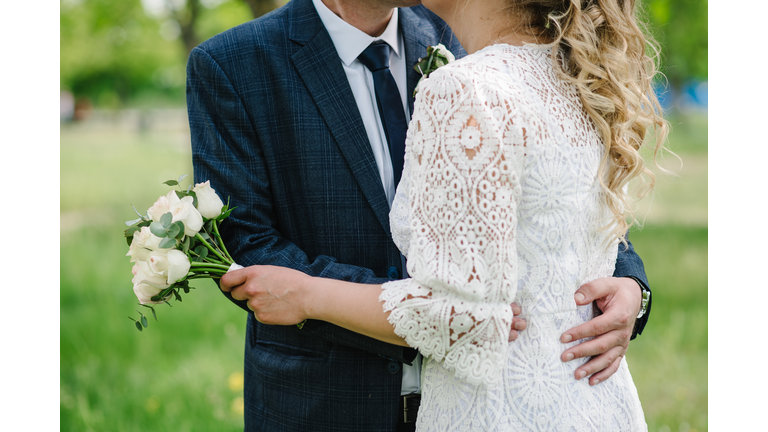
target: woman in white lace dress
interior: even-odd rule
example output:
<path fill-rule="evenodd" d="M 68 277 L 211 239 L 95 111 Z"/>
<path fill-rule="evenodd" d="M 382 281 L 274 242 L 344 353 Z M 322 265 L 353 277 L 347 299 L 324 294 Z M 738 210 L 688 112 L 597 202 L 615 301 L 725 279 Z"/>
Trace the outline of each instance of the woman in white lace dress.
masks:
<path fill-rule="evenodd" d="M 596 386 L 574 378 L 574 371 L 587 361 L 562 362 L 561 333 L 593 318 L 593 306 L 576 306 L 573 294 L 584 283 L 613 274 L 618 245 L 628 227 L 630 201 L 624 188 L 629 180 L 647 172 L 638 153 L 648 127 L 666 130 L 650 86 L 654 65 L 646 55 L 647 42 L 635 23 L 635 0 L 426 0 L 422 3 L 449 23 L 470 55 L 435 71 L 420 85 L 406 142 L 405 168 L 390 216 L 394 241 L 407 257 L 409 278 L 376 287 L 312 278 L 291 270 L 265 266 L 233 273 L 222 279 L 223 288 L 249 289 L 250 305 L 262 323 L 291 324 L 308 318 L 324 320 L 385 341 L 417 348 L 424 356 L 421 405 L 417 425 L 418 431 L 646 431 L 642 409 L 625 360 L 612 378 Z M 528 328 L 513 342 L 508 342 L 514 302 L 521 306 Z"/>

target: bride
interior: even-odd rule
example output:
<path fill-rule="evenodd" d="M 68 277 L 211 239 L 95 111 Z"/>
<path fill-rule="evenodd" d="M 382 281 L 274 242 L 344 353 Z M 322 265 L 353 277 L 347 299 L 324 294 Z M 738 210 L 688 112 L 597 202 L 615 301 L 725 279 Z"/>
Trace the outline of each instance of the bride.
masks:
<path fill-rule="evenodd" d="M 408 259 L 407 268 L 411 278 L 374 286 L 311 277 L 290 269 L 257 265 L 224 275 L 220 286 L 236 299 L 247 300 L 260 323 L 287 325 L 310 319 L 323 320 L 390 343 L 415 347 L 424 355 L 421 405 L 417 422 L 417 431 L 500 431 L 523 430 L 560 431 L 634 431 L 647 429 L 637 392 L 624 359 L 613 378 L 595 387 L 574 378 L 574 371 L 588 359 L 563 363 L 560 334 L 594 317 L 592 305 L 576 306 L 573 295 L 583 283 L 612 275 L 619 245 L 632 218 L 626 184 L 644 173 L 653 181 L 638 152 L 650 127 L 656 129 L 655 149 L 660 148 L 667 128 L 650 84 L 654 74 L 653 61 L 646 54 L 649 42 L 638 27 L 634 0 L 423 0 L 423 4 L 447 22 L 470 55 L 441 68 L 420 84 L 407 136 L 405 168 L 389 218 L 395 242 Z M 513 302 L 521 306 L 528 328 L 513 342 L 508 342 Z"/>

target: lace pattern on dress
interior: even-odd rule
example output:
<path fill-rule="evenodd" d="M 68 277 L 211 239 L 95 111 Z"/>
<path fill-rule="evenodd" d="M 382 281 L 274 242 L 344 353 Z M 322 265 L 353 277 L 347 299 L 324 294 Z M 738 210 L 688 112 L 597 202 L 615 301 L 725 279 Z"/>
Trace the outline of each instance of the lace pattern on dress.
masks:
<path fill-rule="evenodd" d="M 594 387 L 573 378 L 574 370 L 587 360 L 562 363 L 559 354 L 572 345 L 559 343 L 561 333 L 592 318 L 592 306 L 577 307 L 572 295 L 584 283 L 613 274 L 618 242 L 608 240 L 608 230 L 600 230 L 611 218 L 595 176 L 605 149 L 574 88 L 560 79 L 551 64 L 550 50 L 534 46 L 518 47 L 496 44 L 439 69 L 421 84 L 407 138 L 405 169 L 389 216 L 394 240 L 407 257 L 410 279 L 385 283 L 380 297 L 397 334 L 424 354 L 422 403 L 417 423 L 418 431 L 627 431 L 646 430 L 641 406 L 625 360 L 614 377 Z M 513 343 L 506 342 L 513 316 L 509 304 L 513 301 L 520 305 L 529 327 Z"/>

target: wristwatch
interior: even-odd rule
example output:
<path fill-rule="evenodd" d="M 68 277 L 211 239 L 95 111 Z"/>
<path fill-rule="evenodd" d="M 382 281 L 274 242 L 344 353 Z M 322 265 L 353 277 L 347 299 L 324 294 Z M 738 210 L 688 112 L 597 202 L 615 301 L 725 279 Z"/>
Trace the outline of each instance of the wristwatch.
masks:
<path fill-rule="evenodd" d="M 636 318 L 639 319 L 643 317 L 646 313 L 648 309 L 648 305 L 650 301 L 651 293 L 649 290 L 647 290 L 643 284 L 638 282 L 639 287 L 640 286 L 642 293 L 641 307 L 639 312 Z"/>
<path fill-rule="evenodd" d="M 645 287 L 645 286 L 638 278 L 631 276 L 624 276 L 635 281 L 641 289 L 641 307 L 635 321 L 632 334 L 630 340 L 634 340 L 642 331 L 647 320 L 647 315 L 650 311 L 651 297 L 651 291 Z"/>

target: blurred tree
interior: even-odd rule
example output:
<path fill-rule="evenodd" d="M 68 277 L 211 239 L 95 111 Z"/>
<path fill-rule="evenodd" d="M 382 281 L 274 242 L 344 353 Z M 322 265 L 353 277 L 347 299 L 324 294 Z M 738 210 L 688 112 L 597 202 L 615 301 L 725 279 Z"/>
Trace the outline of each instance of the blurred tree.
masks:
<path fill-rule="evenodd" d="M 62 88 L 71 90 L 77 99 L 88 97 L 98 107 L 117 107 L 127 103 L 155 105 L 162 103 L 183 104 L 186 61 L 189 51 L 202 41 L 216 34 L 268 12 L 284 4 L 288 0 L 60 0 L 60 75 Z M 647 14 L 652 32 L 662 45 L 661 68 L 673 89 L 679 89 L 685 81 L 692 79 L 707 80 L 707 0 L 640 0 Z"/>
<path fill-rule="evenodd" d="M 126 103 L 163 104 L 181 105 L 184 99 L 185 65 L 189 52 L 202 41 L 216 34 L 261 15 L 285 3 L 284 0 L 60 0 L 60 78 L 62 88 L 71 90 L 77 99 L 90 99 L 97 107 L 116 108 Z"/>
<path fill-rule="evenodd" d="M 687 80 L 708 80 L 708 0 L 646 0 L 645 5 L 651 32 L 661 45 L 662 49 L 661 62 L 661 70 L 666 76 L 672 89 L 679 90 Z"/>

